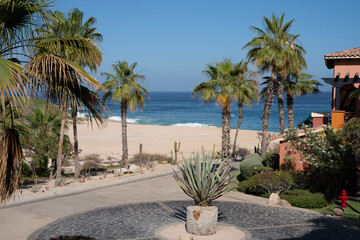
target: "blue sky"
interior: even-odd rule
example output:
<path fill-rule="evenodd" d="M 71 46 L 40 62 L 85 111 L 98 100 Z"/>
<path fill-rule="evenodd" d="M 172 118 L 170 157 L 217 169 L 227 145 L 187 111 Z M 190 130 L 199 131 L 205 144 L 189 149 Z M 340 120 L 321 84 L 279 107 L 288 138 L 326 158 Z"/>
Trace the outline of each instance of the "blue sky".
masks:
<path fill-rule="evenodd" d="M 255 1 L 225 0 L 92 0 L 57 0 L 56 5 L 52 9 L 66 12 L 72 8 L 78 8 L 85 13 L 85 18 L 93 17 L 97 19 L 98 32 L 102 34 L 104 38 L 101 47 L 103 54 L 103 62 L 95 76 L 101 83 L 105 80 L 100 76 L 100 72 L 112 72 L 111 65 L 118 60 L 138 63 L 137 70 L 146 76 L 146 86 L 149 91 L 191 91 L 198 84 L 206 79 L 201 75 L 201 71 L 205 69 L 206 64 L 210 64 L 228 57 L 234 62 L 239 61 L 246 57 L 247 50 L 241 48 L 255 36 L 249 29 L 250 24 L 263 28 L 263 16 L 270 17 L 272 13 L 280 14 L 285 13 L 285 21 L 295 18 L 296 22 L 291 29 L 291 33 L 300 35 L 300 40 L 307 53 L 305 57 L 308 65 L 306 72 L 315 75 L 315 79 L 319 80 L 323 77 L 330 77 L 333 71 L 326 68 L 323 55 L 360 46 L 360 21 L 356 9 L 360 9 L 360 1 L 306 0 L 301 1 L 259 0 Z M 323 86 L 321 91 L 330 91 L 330 86 Z"/>

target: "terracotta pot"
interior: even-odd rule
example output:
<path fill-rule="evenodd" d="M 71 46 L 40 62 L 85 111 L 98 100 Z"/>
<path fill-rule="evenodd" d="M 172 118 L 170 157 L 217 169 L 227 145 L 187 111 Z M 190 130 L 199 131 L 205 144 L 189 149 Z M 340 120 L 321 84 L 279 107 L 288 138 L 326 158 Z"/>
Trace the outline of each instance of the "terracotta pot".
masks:
<path fill-rule="evenodd" d="M 216 232 L 218 214 L 218 210 L 216 206 L 204 206 L 206 207 L 198 206 L 188 206 L 187 209 L 187 218 L 186 229 L 188 233 L 196 235 L 200 235 L 205 236 L 215 234 Z"/>

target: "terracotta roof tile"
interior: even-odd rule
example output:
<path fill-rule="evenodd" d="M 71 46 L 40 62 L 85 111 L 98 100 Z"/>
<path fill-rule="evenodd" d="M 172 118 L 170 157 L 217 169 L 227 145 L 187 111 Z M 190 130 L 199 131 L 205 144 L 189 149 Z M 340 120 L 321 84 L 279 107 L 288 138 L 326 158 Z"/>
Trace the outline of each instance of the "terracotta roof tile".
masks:
<path fill-rule="evenodd" d="M 360 57 L 360 47 L 359 47 L 351 49 L 347 50 L 346 50 L 339 52 L 334 53 L 325 55 L 325 59 L 328 58 L 341 58 L 352 57 L 350 58 L 356 57 Z"/>

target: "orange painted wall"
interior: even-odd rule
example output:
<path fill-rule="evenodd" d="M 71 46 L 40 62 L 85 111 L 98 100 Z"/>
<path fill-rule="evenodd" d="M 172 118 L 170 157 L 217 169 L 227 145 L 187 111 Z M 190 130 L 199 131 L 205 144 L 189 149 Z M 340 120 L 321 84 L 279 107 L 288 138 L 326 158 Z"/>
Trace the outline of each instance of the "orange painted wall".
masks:
<path fill-rule="evenodd" d="M 345 111 L 332 111 L 332 113 L 331 124 L 334 129 L 340 129 L 344 124 L 344 117 Z"/>
<path fill-rule="evenodd" d="M 301 161 L 301 158 L 298 151 L 295 150 L 291 151 L 290 150 L 290 143 L 288 142 L 280 142 L 280 146 L 279 167 L 281 167 L 281 164 L 284 163 L 284 158 L 287 153 L 292 157 L 294 157 L 295 166 L 295 170 L 302 170 L 304 169 L 303 164 L 298 161 Z"/>
<path fill-rule="evenodd" d="M 350 76 L 348 77 L 353 77 L 357 71 L 360 75 L 360 59 L 340 59 L 334 61 L 334 79 L 339 71 L 340 73 L 340 78 L 344 78 L 347 72 L 349 72 Z"/>

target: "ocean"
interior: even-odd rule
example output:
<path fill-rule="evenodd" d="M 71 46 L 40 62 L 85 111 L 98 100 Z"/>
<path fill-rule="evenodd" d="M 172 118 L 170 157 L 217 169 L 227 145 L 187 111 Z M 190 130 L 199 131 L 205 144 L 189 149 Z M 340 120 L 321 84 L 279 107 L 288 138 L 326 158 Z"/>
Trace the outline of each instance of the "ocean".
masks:
<path fill-rule="evenodd" d="M 138 110 L 133 112 L 128 111 L 127 119 L 128 123 L 132 123 L 150 125 L 175 126 L 208 127 L 221 127 L 221 108 L 214 103 L 205 104 L 197 98 L 193 98 L 191 92 L 149 92 L 150 99 L 146 99 L 146 103 L 143 111 Z M 303 121 L 313 112 L 331 112 L 331 92 L 323 92 L 316 95 L 295 96 L 294 117 L 295 125 Z M 258 103 L 253 103 L 251 107 L 244 106 L 244 118 L 240 129 L 255 130 L 262 130 L 262 121 L 260 118 L 263 114 L 263 99 Z M 120 102 L 112 102 L 109 98 L 106 103 L 109 113 L 105 116 L 109 119 L 120 121 Z M 268 131 L 279 132 L 279 124 L 277 102 L 275 98 L 270 117 Z M 237 103 L 233 103 L 231 110 L 231 128 L 236 129 L 238 115 L 237 108 Z"/>

